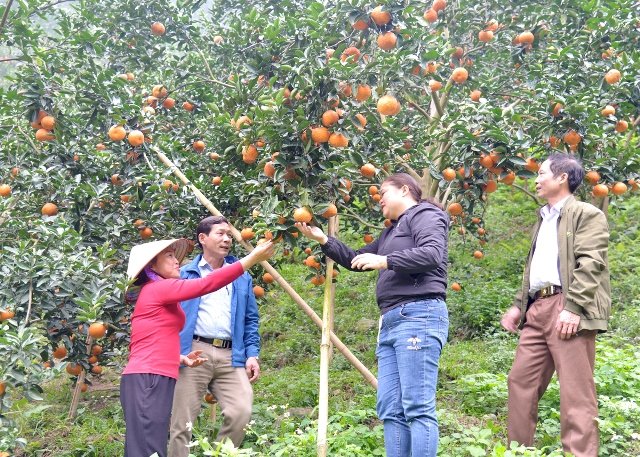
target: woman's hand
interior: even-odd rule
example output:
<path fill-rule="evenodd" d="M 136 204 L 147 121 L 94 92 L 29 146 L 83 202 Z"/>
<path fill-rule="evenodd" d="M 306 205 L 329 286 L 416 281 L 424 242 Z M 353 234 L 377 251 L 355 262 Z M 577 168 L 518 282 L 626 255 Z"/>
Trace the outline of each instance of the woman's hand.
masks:
<path fill-rule="evenodd" d="M 387 257 L 385 256 L 369 253 L 363 253 L 365 254 L 360 254 L 354 257 L 351 262 L 351 266 L 353 269 L 366 270 L 378 270 L 387 269 Z"/>
<path fill-rule="evenodd" d="M 260 262 L 268 260 L 275 252 L 275 247 L 272 241 L 268 241 L 263 243 L 256 246 L 247 256 L 243 257 L 240 261 L 245 271 L 249 269 L 256 264 Z"/>
<path fill-rule="evenodd" d="M 199 356 L 204 351 L 200 350 L 190 352 L 188 355 L 180 355 L 180 364 L 189 367 L 193 368 L 202 365 L 207 359 Z"/>
<path fill-rule="evenodd" d="M 328 238 L 320 228 L 318 227 L 308 225 L 305 223 L 296 222 L 295 225 L 303 236 L 316 241 L 322 245 L 323 245 L 327 242 Z"/>

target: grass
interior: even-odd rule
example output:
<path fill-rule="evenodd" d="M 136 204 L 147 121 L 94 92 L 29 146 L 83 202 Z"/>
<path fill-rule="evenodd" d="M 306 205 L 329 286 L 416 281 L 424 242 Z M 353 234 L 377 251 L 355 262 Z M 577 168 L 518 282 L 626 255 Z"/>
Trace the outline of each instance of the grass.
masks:
<path fill-rule="evenodd" d="M 499 330 L 497 321 L 519 285 L 535 206 L 532 200 L 519 192 L 502 190 L 493 195 L 485 219 L 489 242 L 483 249 L 484 259 L 474 260 L 470 254 L 480 246 L 475 238 L 452 233 L 450 244 L 450 281 L 460 281 L 464 290 L 447 296 L 452 321 L 451 338 L 442 355 L 438 395 L 441 426 L 441 456 L 500 455 L 505 435 L 506 378 L 518 339 Z M 243 447 L 246 455 L 315 455 L 320 329 L 303 314 L 287 294 L 275 285 L 260 302 L 262 345 L 261 363 L 263 375 L 255 387 L 254 421 Z M 596 378 L 600 392 L 604 455 L 638 455 L 640 441 L 633 438 L 640 428 L 640 413 L 632 404 L 640 387 L 639 355 L 632 343 L 640 337 L 638 268 L 640 257 L 638 220 L 639 198 L 629 198 L 610 210 L 611 239 L 610 254 L 615 311 L 610 334 L 600 339 Z M 16 454 L 23 456 L 121 456 L 124 427 L 118 396 L 119 365 L 115 365 L 82 397 L 78 416 L 73 422 L 66 418 L 71 397 L 71 384 L 65 373 L 46 384 L 43 402 L 16 401 L 10 417 L 16 420 L 19 435 L 27 440 L 26 448 Z M 331 455 L 382 455 L 382 433 L 375 415 L 375 392 L 336 350 L 333 356 L 329 380 L 331 425 L 330 436 Z M 375 353 L 378 313 L 374 296 L 375 274 L 340 271 L 336 297 L 335 332 L 360 360 L 375 373 Z M 537 444 L 545 450 L 515 450 L 512 455 L 554 455 L 559 444 L 557 383 L 552 383 L 542 402 Z M 306 278 L 310 270 L 300 264 L 304 254 L 299 253 L 296 263 L 284 262 L 278 270 L 320 316 L 322 312 L 322 288 L 312 286 Z M 217 427 L 204 412 L 195 427 L 196 436 L 213 439 Z M 221 451 L 211 451 L 211 455 L 228 455 Z"/>

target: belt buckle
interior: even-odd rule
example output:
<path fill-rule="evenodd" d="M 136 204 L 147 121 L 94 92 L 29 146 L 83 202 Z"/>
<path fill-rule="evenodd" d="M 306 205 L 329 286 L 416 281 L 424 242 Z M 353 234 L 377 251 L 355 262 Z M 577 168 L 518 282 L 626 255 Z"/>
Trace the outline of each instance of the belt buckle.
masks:
<path fill-rule="evenodd" d="M 222 347 L 224 344 L 224 340 L 218 338 L 214 338 L 211 344 L 216 347 Z"/>

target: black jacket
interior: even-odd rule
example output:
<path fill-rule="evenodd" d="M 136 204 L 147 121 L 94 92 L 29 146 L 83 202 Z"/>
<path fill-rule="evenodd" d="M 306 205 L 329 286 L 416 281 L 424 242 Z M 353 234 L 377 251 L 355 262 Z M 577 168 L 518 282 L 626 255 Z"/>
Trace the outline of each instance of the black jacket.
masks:
<path fill-rule="evenodd" d="M 351 270 L 351 261 L 357 254 L 370 253 L 387 256 L 388 268 L 379 272 L 376 290 L 377 302 L 382 314 L 399 305 L 417 300 L 439 296 L 444 299 L 446 294 L 448 254 L 448 230 L 449 218 L 447 214 L 431 203 L 423 202 L 408 209 L 395 221 L 381 233 L 380 237 L 358 251 L 353 250 L 340 241 L 331 236 L 322 248 L 323 252 L 342 266 Z"/>

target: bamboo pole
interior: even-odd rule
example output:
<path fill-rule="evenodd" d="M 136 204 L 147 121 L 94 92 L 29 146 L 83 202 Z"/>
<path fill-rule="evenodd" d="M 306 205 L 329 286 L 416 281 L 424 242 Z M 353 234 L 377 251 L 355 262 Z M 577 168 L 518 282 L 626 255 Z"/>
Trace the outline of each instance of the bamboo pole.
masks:
<path fill-rule="evenodd" d="M 68 419 L 73 419 L 76 417 L 82 386 L 84 383 L 86 375 L 86 372 L 83 368 L 80 374 L 75 385 L 71 403 L 68 415 Z M 91 354 L 90 353 L 93 340 L 93 336 L 87 335 L 86 343 L 87 347 L 87 355 Z"/>
<path fill-rule="evenodd" d="M 332 321 L 333 297 L 332 290 L 334 261 L 327 257 L 327 263 L 325 281 L 323 312 L 323 321 L 320 352 L 320 366 L 318 420 L 317 447 L 317 453 L 318 457 L 326 457 L 327 453 L 327 440 L 328 406 L 328 375 L 331 349 L 330 344 L 330 337 Z M 336 230 L 336 216 L 329 218 L 329 227 L 328 234 L 334 237 Z"/>
<path fill-rule="evenodd" d="M 273 267 L 268 262 L 264 261 L 259 264 L 273 276 L 275 281 L 288 293 L 301 310 L 319 327 L 323 328 L 323 322 L 315 312 L 304 300 Z M 191 189 L 202 204 L 214 215 L 222 215 L 207 197 L 194 185 L 189 180 L 182 172 L 166 155 L 156 148 L 152 148 L 159 158 L 172 172 L 177 177 L 187 186 Z M 330 340 L 352 366 L 360 372 L 367 382 L 377 389 L 378 383 L 376 378 L 357 358 L 335 334 L 331 331 L 330 336 Z M 240 237 L 240 232 L 231 224 L 229 224 L 234 238 L 249 252 L 254 248 Z"/>

